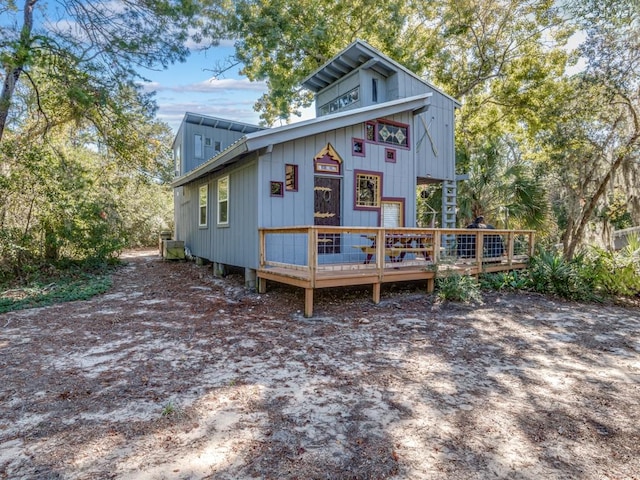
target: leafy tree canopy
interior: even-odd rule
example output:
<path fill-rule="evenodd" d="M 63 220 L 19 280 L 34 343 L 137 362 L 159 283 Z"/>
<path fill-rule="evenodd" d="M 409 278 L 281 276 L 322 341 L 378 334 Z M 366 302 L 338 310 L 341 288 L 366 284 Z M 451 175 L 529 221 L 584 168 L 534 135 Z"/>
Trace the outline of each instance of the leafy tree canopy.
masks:
<path fill-rule="evenodd" d="M 0 1 L 0 11 L 6 19 L 0 26 L 0 62 L 3 68 L 3 86 L 0 95 L 0 143 L 7 125 L 22 122 L 29 112 L 14 94 L 22 82 L 28 82 L 38 97 L 37 110 L 45 122 L 53 121 L 51 115 L 47 115 L 45 90 L 58 94 L 54 101 L 67 103 L 67 118 L 77 119 L 83 116 L 85 111 L 103 106 L 125 89 L 133 90 L 134 80 L 141 78 L 142 69 L 165 68 L 171 63 L 184 60 L 188 53 L 187 40 L 202 40 L 204 34 L 211 41 L 215 42 L 220 4 L 213 2 L 198 2 L 194 0 L 98 0 L 89 2 L 82 0 L 59 0 L 55 2 L 42 2 L 38 0 L 24 0 L 21 5 L 14 1 Z M 31 74 L 37 68 L 41 74 L 39 80 Z M 152 104 L 147 102 L 146 106 L 151 110 Z"/>

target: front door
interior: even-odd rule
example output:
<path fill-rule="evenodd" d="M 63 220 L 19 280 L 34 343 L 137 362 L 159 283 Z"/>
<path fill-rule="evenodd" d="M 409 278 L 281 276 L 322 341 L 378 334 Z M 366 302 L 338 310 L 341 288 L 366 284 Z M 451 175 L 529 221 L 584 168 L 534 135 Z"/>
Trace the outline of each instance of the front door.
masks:
<path fill-rule="evenodd" d="M 340 211 L 341 211 L 340 193 L 341 178 L 319 176 L 315 176 L 314 181 L 314 224 L 318 226 L 337 226 L 341 225 Z M 340 253 L 340 234 L 320 234 L 318 240 L 318 254 Z"/>

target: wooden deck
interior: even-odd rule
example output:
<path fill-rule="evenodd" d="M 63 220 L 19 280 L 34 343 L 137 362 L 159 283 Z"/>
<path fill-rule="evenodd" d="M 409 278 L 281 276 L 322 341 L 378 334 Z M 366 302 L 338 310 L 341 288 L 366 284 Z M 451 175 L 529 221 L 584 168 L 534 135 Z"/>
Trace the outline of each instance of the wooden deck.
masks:
<path fill-rule="evenodd" d="M 394 229 L 351 227 L 292 227 L 260 229 L 260 266 L 257 272 L 259 292 L 265 293 L 268 280 L 303 288 L 305 292 L 304 315 L 310 317 L 313 313 L 313 297 L 315 289 L 359 285 L 373 285 L 373 303 L 379 303 L 382 283 L 424 280 L 426 292 L 433 292 L 435 278 L 453 274 L 473 275 L 526 268 L 534 247 L 534 231 L 524 230 L 450 229 Z M 327 237 L 335 244 L 327 247 Z M 363 239 L 371 243 L 362 245 Z"/>

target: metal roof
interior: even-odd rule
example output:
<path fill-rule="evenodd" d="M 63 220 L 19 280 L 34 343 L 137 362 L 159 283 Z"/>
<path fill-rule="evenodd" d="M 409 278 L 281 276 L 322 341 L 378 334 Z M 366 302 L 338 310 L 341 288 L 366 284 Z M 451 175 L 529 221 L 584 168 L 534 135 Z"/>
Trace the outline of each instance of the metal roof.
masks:
<path fill-rule="evenodd" d="M 243 133 L 250 133 L 262 130 L 266 127 L 259 126 L 216 117 L 189 112 L 187 112 L 184 117 L 184 122 L 187 123 L 222 129 L 232 131 Z"/>
<path fill-rule="evenodd" d="M 460 106 L 458 101 L 441 90 L 362 40 L 356 40 L 330 60 L 307 77 L 301 82 L 302 86 L 311 91 L 317 93 L 359 68 L 371 69 L 386 78 L 398 72 L 402 71 L 418 80 L 437 92 L 447 97 Z"/>

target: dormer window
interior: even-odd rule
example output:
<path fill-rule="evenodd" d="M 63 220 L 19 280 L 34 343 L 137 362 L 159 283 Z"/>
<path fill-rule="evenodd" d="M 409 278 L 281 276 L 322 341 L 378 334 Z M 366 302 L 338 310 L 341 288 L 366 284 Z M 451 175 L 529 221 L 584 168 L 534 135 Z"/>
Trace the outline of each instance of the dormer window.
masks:
<path fill-rule="evenodd" d="M 321 116 L 337 112 L 355 103 L 359 100 L 359 86 L 351 90 L 345 94 L 323 105 L 319 109 L 319 115 Z"/>

